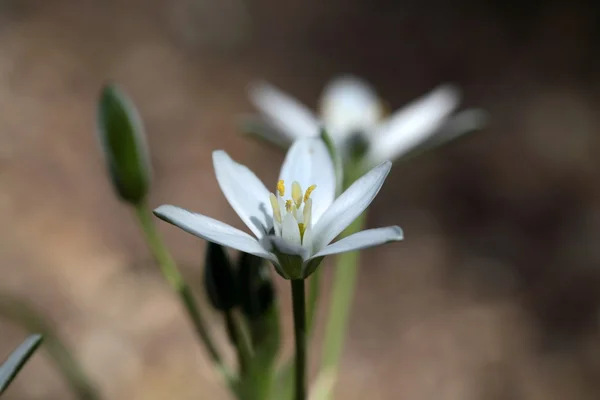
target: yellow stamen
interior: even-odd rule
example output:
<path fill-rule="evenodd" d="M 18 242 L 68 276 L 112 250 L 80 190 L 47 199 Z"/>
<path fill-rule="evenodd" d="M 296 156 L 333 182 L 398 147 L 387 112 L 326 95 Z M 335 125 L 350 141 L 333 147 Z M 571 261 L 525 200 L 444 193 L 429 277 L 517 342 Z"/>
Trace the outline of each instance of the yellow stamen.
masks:
<path fill-rule="evenodd" d="M 293 199 L 297 209 L 300 207 L 302 203 L 302 190 L 300 185 L 298 182 L 294 181 L 292 184 L 292 199 Z"/>
<path fill-rule="evenodd" d="M 286 210 L 287 212 L 291 212 L 292 208 L 292 200 L 286 200 L 285 204 Z"/>
<path fill-rule="evenodd" d="M 304 223 L 308 226 L 311 222 L 312 206 L 312 198 L 311 200 L 310 198 L 306 200 L 303 211 L 303 219 Z"/>
<path fill-rule="evenodd" d="M 299 223 L 298 225 L 300 233 L 301 239 L 302 241 L 303 239 L 303 237 L 306 230 L 306 227 L 304 223 Z"/>
<path fill-rule="evenodd" d="M 285 193 L 285 185 L 283 180 L 279 180 L 277 184 L 277 189 L 278 191 L 280 196 L 283 197 Z"/>
<path fill-rule="evenodd" d="M 273 215 L 276 221 L 280 223 L 282 222 L 281 212 L 279 204 L 275 194 L 271 193 L 270 194 L 270 200 L 272 207 L 273 211 Z"/>
<path fill-rule="evenodd" d="M 304 202 L 307 202 L 310 197 L 311 193 L 315 190 L 317 186 L 316 185 L 312 185 L 307 188 L 307 189 L 304 196 Z"/>

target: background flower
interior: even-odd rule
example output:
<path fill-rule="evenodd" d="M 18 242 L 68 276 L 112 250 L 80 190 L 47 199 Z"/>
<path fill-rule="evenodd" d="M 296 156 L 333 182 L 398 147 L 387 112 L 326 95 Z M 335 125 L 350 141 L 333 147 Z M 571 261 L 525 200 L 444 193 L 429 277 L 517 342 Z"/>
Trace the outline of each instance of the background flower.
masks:
<path fill-rule="evenodd" d="M 259 109 L 267 125 L 253 131 L 276 143 L 286 143 L 296 138 L 317 136 L 324 127 L 344 155 L 358 151 L 366 158 L 368 165 L 374 165 L 385 160 L 393 160 L 398 159 L 417 149 L 441 144 L 462 134 L 482 127 L 486 119 L 485 113 L 480 110 L 467 110 L 453 115 L 460 101 L 459 89 L 451 85 L 444 85 L 439 87 L 388 116 L 383 103 L 369 84 L 357 77 L 348 75 L 336 78 L 325 87 L 322 95 L 319 115 L 315 115 L 310 109 L 269 83 L 262 82 L 251 85 L 249 91 L 251 101 Z"/>

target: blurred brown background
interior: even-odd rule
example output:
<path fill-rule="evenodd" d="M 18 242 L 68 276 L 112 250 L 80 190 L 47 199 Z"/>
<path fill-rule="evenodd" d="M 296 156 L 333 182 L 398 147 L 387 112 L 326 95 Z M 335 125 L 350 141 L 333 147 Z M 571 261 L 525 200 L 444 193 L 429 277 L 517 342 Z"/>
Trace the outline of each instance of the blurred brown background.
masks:
<path fill-rule="evenodd" d="M 599 79 L 600 9 L 594 2 L 541 1 L 333 0 L 126 0 L 0 0 L 0 270 L 0 292 L 25 297 L 49 316 L 108 399 L 227 399 L 176 301 L 156 271 L 128 208 L 114 199 L 96 146 L 94 128 L 95 102 L 101 85 L 108 80 L 120 83 L 135 100 L 146 123 L 156 173 L 151 204 L 174 203 L 241 226 L 221 194 L 213 176 L 210 152 L 223 147 L 236 159 L 250 166 L 267 182 L 274 182 L 283 154 L 237 135 L 236 117 L 251 110 L 244 88 L 254 79 L 265 78 L 314 107 L 323 84 L 339 73 L 353 73 L 370 80 L 394 109 L 443 82 L 455 82 L 464 89 L 464 105 L 485 107 L 493 117 L 489 129 L 404 164 L 396 164 L 370 215 L 371 227 L 398 223 L 405 229 L 406 241 L 366 252 L 337 391 L 338 399 L 500 399 L 597 399 L 600 395 L 600 333 L 598 324 L 600 295 L 600 159 Z M 70 399 L 71 393 L 41 351 L 4 397 L 8 399 Z M 204 243 L 161 223 L 172 250 L 195 285 L 199 286 Z M 23 336 L 25 331 L 3 320 L 0 324 L 0 354 L 5 355 Z M 280 282 L 283 310 L 289 310 L 287 287 Z"/>

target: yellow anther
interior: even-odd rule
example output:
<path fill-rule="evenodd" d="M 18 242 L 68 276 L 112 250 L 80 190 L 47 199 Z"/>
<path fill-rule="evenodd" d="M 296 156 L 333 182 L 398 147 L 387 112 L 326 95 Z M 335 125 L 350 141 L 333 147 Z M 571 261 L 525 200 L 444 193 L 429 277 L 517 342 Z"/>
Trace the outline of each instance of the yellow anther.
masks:
<path fill-rule="evenodd" d="M 270 194 L 270 200 L 273 211 L 273 216 L 276 221 L 280 223 L 282 222 L 281 212 L 279 204 L 275 194 L 271 193 Z"/>
<path fill-rule="evenodd" d="M 281 197 L 283 197 L 285 193 L 285 187 L 284 180 L 279 180 L 277 184 L 277 189 L 280 196 Z"/>
<path fill-rule="evenodd" d="M 310 197 L 311 193 L 315 190 L 317 186 L 316 185 L 312 185 L 307 188 L 307 189 L 304 196 L 304 202 L 308 201 L 308 200 Z"/>
<path fill-rule="evenodd" d="M 306 227 L 304 223 L 299 223 L 298 226 L 300 232 L 301 240 L 303 240 L 303 237 L 306 230 Z"/>
<path fill-rule="evenodd" d="M 285 204 L 286 210 L 287 212 L 291 212 L 292 208 L 293 205 L 292 200 L 286 200 Z"/>
<path fill-rule="evenodd" d="M 292 198 L 296 206 L 296 209 L 300 207 L 302 203 L 302 190 L 300 185 L 298 182 L 294 181 L 292 184 Z"/>

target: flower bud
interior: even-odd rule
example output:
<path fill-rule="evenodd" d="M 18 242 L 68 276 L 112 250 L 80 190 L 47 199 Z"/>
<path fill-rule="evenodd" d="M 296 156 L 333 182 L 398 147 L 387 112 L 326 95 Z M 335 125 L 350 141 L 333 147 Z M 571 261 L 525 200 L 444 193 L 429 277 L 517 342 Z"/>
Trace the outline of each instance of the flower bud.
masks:
<path fill-rule="evenodd" d="M 222 246 L 214 243 L 208 242 L 205 261 L 204 278 L 204 284 L 210 302 L 214 308 L 220 311 L 228 311 L 233 308 L 238 304 L 239 297 L 235 274 L 226 252 Z"/>
<path fill-rule="evenodd" d="M 142 124 L 138 114 L 132 102 L 116 86 L 108 85 L 103 88 L 98 104 L 97 113 L 97 128 L 101 146 L 112 182 L 117 195 L 123 200 L 136 206 L 144 200 L 148 192 L 151 180 L 151 169 L 149 159 L 149 153 Z"/>
<path fill-rule="evenodd" d="M 241 253 L 238 264 L 239 268 L 240 300 L 243 313 L 251 320 L 258 319 L 266 313 L 274 302 L 274 289 L 269 270 L 263 259 L 247 253 Z"/>

